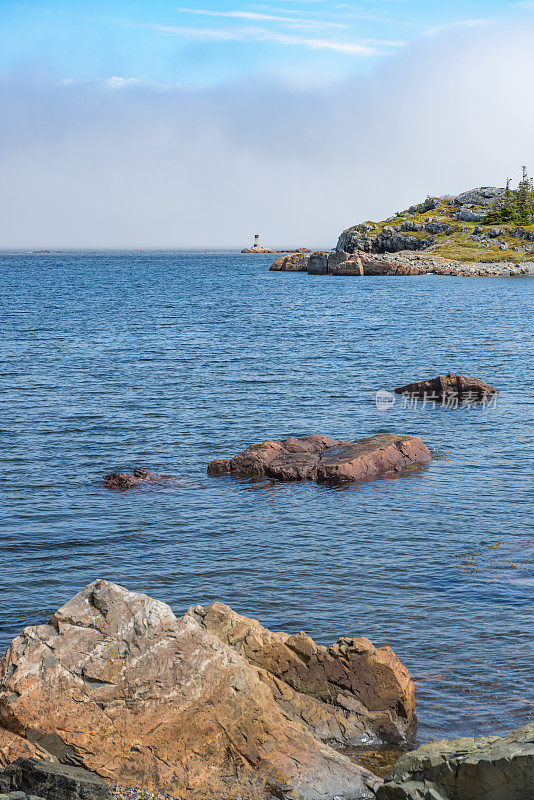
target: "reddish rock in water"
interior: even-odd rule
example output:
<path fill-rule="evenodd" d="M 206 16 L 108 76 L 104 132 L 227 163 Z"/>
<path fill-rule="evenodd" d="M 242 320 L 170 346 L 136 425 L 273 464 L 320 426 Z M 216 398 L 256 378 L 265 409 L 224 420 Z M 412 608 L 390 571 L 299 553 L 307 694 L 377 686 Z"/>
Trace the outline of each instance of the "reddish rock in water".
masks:
<path fill-rule="evenodd" d="M 416 397 L 432 397 L 441 401 L 448 397 L 469 397 L 473 399 L 483 399 L 498 393 L 497 389 L 480 380 L 455 374 L 447 374 L 431 379 L 416 382 L 395 389 L 396 394 L 406 394 Z"/>
<path fill-rule="evenodd" d="M 317 645 L 305 634 L 274 633 L 218 602 L 206 608 L 194 607 L 179 618 L 163 603 L 100 579 L 89 585 L 52 616 L 49 623 L 26 628 L 12 643 L 0 664 L 0 763 L 6 764 L 23 754 L 55 759 L 89 769 L 111 783 L 201 800 L 218 797 L 258 800 L 285 796 L 308 800 L 371 798 L 382 781 L 330 746 L 385 740 L 402 741 L 415 724 L 414 689 L 408 672 L 388 647 L 375 648 L 366 638 L 344 638 L 328 648 Z"/>
<path fill-rule="evenodd" d="M 384 433 L 348 442 L 319 435 L 312 435 L 297 439 L 291 437 L 282 441 L 264 442 L 252 445 L 231 459 L 211 461 L 207 468 L 208 474 L 215 476 L 230 475 L 242 477 L 269 478 L 283 480 L 311 480 L 320 483 L 338 484 L 369 479 L 397 472 L 408 466 L 428 464 L 431 460 L 430 452 L 419 437 Z"/>
<path fill-rule="evenodd" d="M 103 477 L 102 481 L 106 488 L 122 490 L 133 488 L 142 484 L 166 480 L 169 476 L 156 474 L 140 468 L 134 468 L 133 473 L 119 472 L 112 473 Z"/>

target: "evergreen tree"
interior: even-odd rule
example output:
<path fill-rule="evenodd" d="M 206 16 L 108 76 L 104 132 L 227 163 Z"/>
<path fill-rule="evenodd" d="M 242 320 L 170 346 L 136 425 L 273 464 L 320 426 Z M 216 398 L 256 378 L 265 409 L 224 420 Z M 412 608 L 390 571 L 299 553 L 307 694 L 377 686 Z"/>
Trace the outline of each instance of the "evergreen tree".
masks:
<path fill-rule="evenodd" d="M 534 214 L 534 190 L 533 181 L 528 175 L 526 166 L 522 166 L 522 178 L 515 190 L 510 189 L 511 180 L 507 179 L 506 187 L 502 199 L 491 208 L 484 218 L 483 223 L 494 225 L 510 223 L 514 223 L 518 225 L 527 225 L 532 223 Z"/>

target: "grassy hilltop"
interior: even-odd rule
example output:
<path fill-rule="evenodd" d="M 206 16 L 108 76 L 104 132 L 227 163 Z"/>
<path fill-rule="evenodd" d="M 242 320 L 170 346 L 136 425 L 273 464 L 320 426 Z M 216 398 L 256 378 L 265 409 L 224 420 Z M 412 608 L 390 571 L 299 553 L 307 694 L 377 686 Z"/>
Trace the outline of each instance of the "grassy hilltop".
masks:
<path fill-rule="evenodd" d="M 336 249 L 352 253 L 358 250 L 374 253 L 391 253 L 409 250 L 422 251 L 456 261 L 475 262 L 518 262 L 534 261 L 534 193 L 531 182 L 525 174 L 517 189 L 486 187 L 474 189 L 453 197 L 429 197 L 423 202 L 380 222 L 368 221 L 347 229 L 340 235 Z"/>

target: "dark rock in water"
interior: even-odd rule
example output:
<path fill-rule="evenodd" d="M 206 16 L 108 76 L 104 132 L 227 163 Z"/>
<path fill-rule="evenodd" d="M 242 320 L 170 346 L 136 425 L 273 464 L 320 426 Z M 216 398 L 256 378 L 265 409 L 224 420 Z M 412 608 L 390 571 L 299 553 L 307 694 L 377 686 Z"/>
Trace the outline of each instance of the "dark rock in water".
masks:
<path fill-rule="evenodd" d="M 271 441 L 252 445 L 231 459 L 212 461 L 208 466 L 208 474 L 215 476 L 227 475 L 284 480 L 311 480 L 321 483 L 337 484 L 368 479 L 397 472 L 410 465 L 422 465 L 431 462 L 430 452 L 419 437 L 398 435 L 393 433 L 385 433 L 348 442 L 319 435 L 312 435 L 297 439 L 291 437 L 282 441 Z"/>
<path fill-rule="evenodd" d="M 82 768 L 33 758 L 25 758 L 21 757 L 6 767 L 0 775 L 0 789 L 5 792 L 11 792 L 16 791 L 34 795 L 51 800 L 106 800 L 109 796 L 109 787 L 100 776 Z"/>
<path fill-rule="evenodd" d="M 376 796 L 377 800 L 531 800 L 534 796 L 534 723 L 530 723 L 503 737 L 464 738 L 434 741 L 402 756 L 389 773 L 383 786 L 379 788 Z"/>
<path fill-rule="evenodd" d="M 431 379 L 416 382 L 395 389 L 395 393 L 409 395 L 413 397 L 432 397 L 440 402 L 449 397 L 463 398 L 468 397 L 474 400 L 481 400 L 496 394 L 498 390 L 478 379 L 468 377 L 455 374 L 447 374 Z"/>
<path fill-rule="evenodd" d="M 103 477 L 103 483 L 106 488 L 122 490 L 133 488 L 142 484 L 167 480 L 169 476 L 156 474 L 140 468 L 134 468 L 133 473 L 119 472 L 111 473 Z"/>
<path fill-rule="evenodd" d="M 218 603 L 207 607 L 195 606 L 178 619 L 166 604 L 97 579 L 58 610 L 48 623 L 28 627 L 13 641 L 0 663 L 0 765 L 12 762 L 38 744 L 42 753 L 59 753 L 62 758 L 76 758 L 79 764 L 114 785 L 169 793 L 181 798 L 238 798 L 253 800 L 293 797 L 305 800 L 372 798 L 382 780 L 331 746 L 405 741 L 416 723 L 413 681 L 390 647 L 375 647 L 366 637 L 343 637 L 328 648 L 317 644 L 304 633 L 276 633 Z M 46 770 L 46 780 L 52 781 L 50 770 L 70 779 L 80 772 L 48 763 L 31 770 Z M 35 784 L 35 793 L 47 795 Z"/>

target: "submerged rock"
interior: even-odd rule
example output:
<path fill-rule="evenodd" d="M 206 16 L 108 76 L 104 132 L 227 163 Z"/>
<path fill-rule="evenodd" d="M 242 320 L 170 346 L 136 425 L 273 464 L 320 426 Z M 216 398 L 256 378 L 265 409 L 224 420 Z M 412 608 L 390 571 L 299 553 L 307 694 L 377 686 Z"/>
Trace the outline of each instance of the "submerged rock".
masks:
<path fill-rule="evenodd" d="M 437 400 L 442 401 L 449 397 L 479 399 L 484 399 L 498 393 L 497 389 L 478 379 L 455 374 L 448 374 L 434 378 L 412 383 L 394 390 L 398 394 L 405 394 L 415 397 L 428 397 L 432 396 Z"/>
<path fill-rule="evenodd" d="M 102 480 L 105 487 L 111 489 L 126 490 L 143 484 L 162 481 L 170 477 L 153 473 L 141 468 L 134 468 L 133 473 L 119 472 L 111 473 L 103 477 Z"/>
<path fill-rule="evenodd" d="M 282 441 L 273 441 L 254 444 L 232 458 L 212 461 L 208 466 L 208 474 L 216 476 L 227 475 L 284 480 L 311 480 L 321 483 L 337 484 L 368 479 L 397 472 L 408 466 L 428 464 L 431 460 L 430 452 L 419 437 L 386 433 L 346 442 L 321 435 L 312 435 L 297 439 L 291 437 Z"/>
<path fill-rule="evenodd" d="M 464 738 L 434 741 L 402 756 L 387 776 L 384 784 L 378 791 L 376 800 L 528 800 L 534 797 L 534 723 L 530 723 L 503 737 Z"/>
<path fill-rule="evenodd" d="M 49 623 L 27 628 L 14 640 L 0 664 L 0 763 L 4 764 L 33 749 L 36 756 L 61 760 L 95 772 L 107 782 L 201 800 L 217 797 L 259 800 L 287 795 L 305 800 L 371 798 L 382 781 L 330 746 L 382 741 L 402 741 L 415 726 L 414 688 L 409 674 L 389 647 L 376 648 L 365 638 L 343 638 L 327 649 L 316 644 L 305 634 L 274 633 L 218 602 L 206 608 L 196 606 L 179 618 L 163 603 L 100 579 L 90 584 L 54 614 Z"/>

